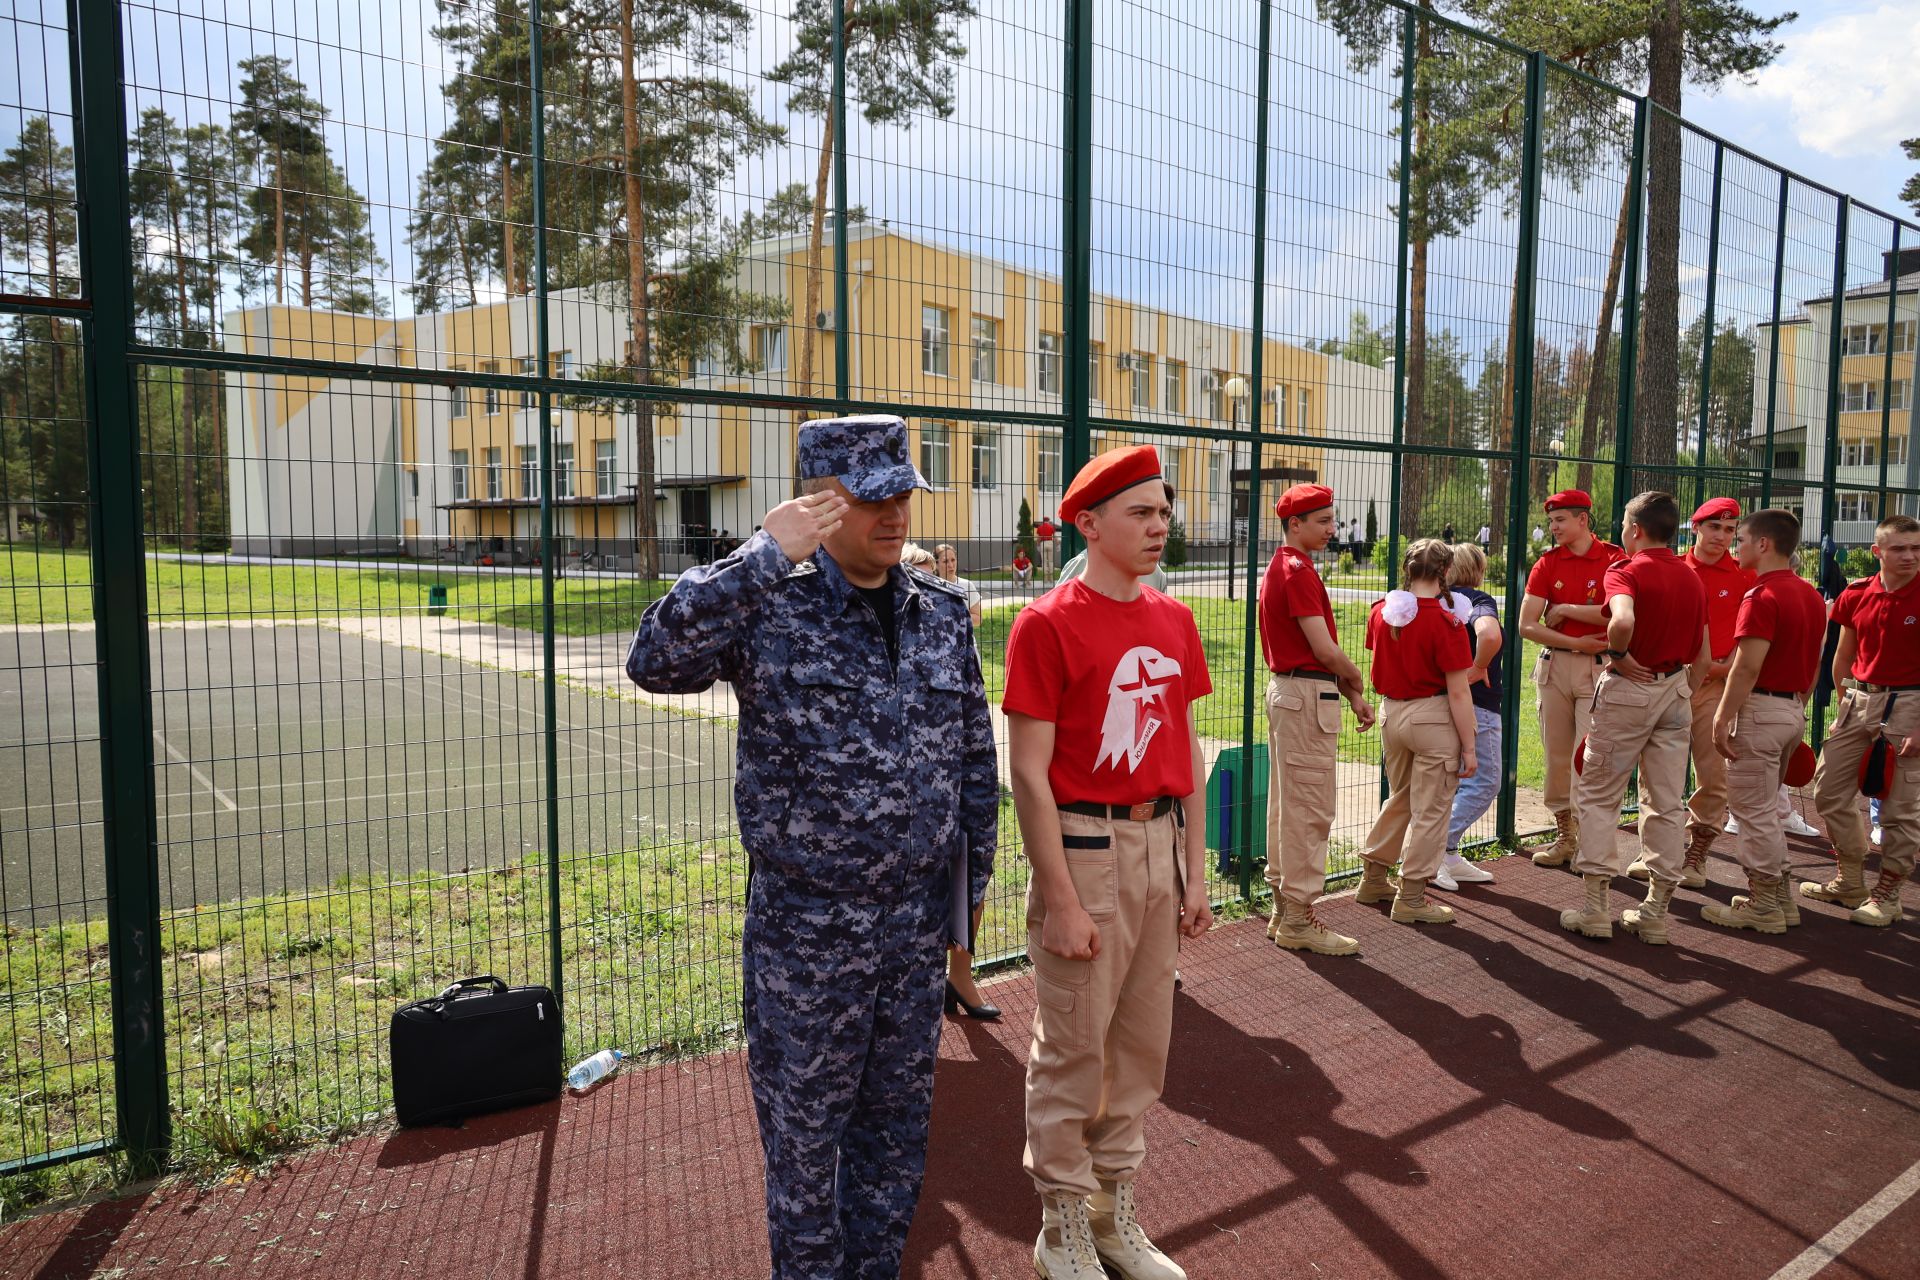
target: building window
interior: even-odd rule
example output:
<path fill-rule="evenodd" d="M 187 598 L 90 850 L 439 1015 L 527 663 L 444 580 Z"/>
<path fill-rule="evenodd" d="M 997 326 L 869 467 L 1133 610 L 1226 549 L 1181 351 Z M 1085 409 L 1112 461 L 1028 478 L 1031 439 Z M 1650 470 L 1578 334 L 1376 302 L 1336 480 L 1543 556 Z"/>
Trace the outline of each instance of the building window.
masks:
<path fill-rule="evenodd" d="M 971 379 L 976 382 L 994 384 L 999 381 L 997 374 L 997 355 L 999 344 L 1000 321 L 992 318 L 975 316 L 971 320 L 972 351 L 971 356 Z"/>
<path fill-rule="evenodd" d="M 1214 370 L 1209 373 L 1204 381 L 1203 387 L 1206 397 L 1209 418 L 1214 421 L 1225 422 L 1229 420 L 1228 398 L 1225 389 L 1227 375 L 1219 370 Z"/>
<path fill-rule="evenodd" d="M 1055 494 L 1061 492 L 1062 448 L 1061 437 L 1057 431 L 1042 429 L 1036 440 L 1037 461 L 1036 470 L 1036 486 L 1042 493 Z"/>
<path fill-rule="evenodd" d="M 1886 454 L 1888 463 L 1892 465 L 1905 465 L 1908 459 L 1909 436 L 1902 435 L 1889 437 Z"/>
<path fill-rule="evenodd" d="M 927 375 L 945 377 L 950 375 L 950 315 L 947 310 L 923 304 L 922 313 L 922 372 Z"/>
<path fill-rule="evenodd" d="M 501 394 L 498 387 L 490 385 L 482 389 L 485 414 L 491 416 L 499 413 L 501 405 Z M 499 370 L 498 363 L 490 361 L 480 364 L 480 372 L 487 374 L 497 374 Z"/>
<path fill-rule="evenodd" d="M 491 501 L 498 501 L 504 497 L 504 481 L 501 449 L 496 447 L 485 450 L 486 484 L 486 498 Z"/>
<path fill-rule="evenodd" d="M 1877 519 L 1877 512 L 1874 495 L 1862 493 L 1844 493 L 1837 496 L 1836 503 L 1836 520 L 1840 522 L 1869 522 Z"/>
<path fill-rule="evenodd" d="M 1223 501 L 1226 496 L 1226 455 L 1216 449 L 1208 453 L 1208 492 L 1210 501 Z"/>
<path fill-rule="evenodd" d="M 570 349 L 549 353 L 549 366 L 555 379 L 569 379 L 577 376 L 577 367 L 574 361 L 574 356 Z"/>
<path fill-rule="evenodd" d="M 1089 343 L 1088 385 L 1088 399 L 1096 402 L 1102 400 L 1100 372 L 1105 349 L 1104 344 L 1098 343 Z"/>
<path fill-rule="evenodd" d="M 1298 410 L 1297 429 L 1304 434 L 1310 430 L 1309 418 L 1310 420 L 1311 393 L 1309 388 L 1302 387 L 1298 389 Z"/>
<path fill-rule="evenodd" d="M 1184 388 L 1185 366 L 1182 362 L 1169 359 L 1164 362 L 1162 379 L 1163 385 L 1163 397 L 1162 408 L 1169 413 L 1184 414 Z"/>
<path fill-rule="evenodd" d="M 937 488 L 947 488 L 951 483 L 951 428 L 947 423 L 930 423 L 923 424 L 921 436 L 920 468 L 928 483 Z"/>
<path fill-rule="evenodd" d="M 573 460 L 573 446 L 569 444 L 553 444 L 552 449 L 552 462 L 555 500 L 568 499 L 574 497 Z"/>
<path fill-rule="evenodd" d="M 1132 402 L 1135 407 L 1141 409 L 1151 409 L 1153 404 L 1153 356 L 1137 353 L 1132 356 Z"/>
<path fill-rule="evenodd" d="M 1162 448 L 1161 453 L 1163 465 L 1162 474 L 1165 481 L 1174 491 L 1177 497 L 1180 487 L 1181 456 L 1182 450 L 1178 445 Z"/>
<path fill-rule="evenodd" d="M 787 366 L 787 340 L 785 327 L 778 325 L 753 326 L 751 336 L 752 357 L 758 370 L 763 371 L 785 370 Z"/>
<path fill-rule="evenodd" d="M 617 492 L 616 446 L 613 440 L 603 440 L 596 443 L 596 494 L 603 497 L 614 496 Z"/>
<path fill-rule="evenodd" d="M 1893 349 L 1895 353 L 1911 353 L 1915 351 L 1916 343 L 1916 332 L 1920 327 L 1920 323 L 1913 320 L 1902 320 L 1895 323 Z"/>
<path fill-rule="evenodd" d="M 407 472 L 409 483 L 410 497 L 416 499 L 420 496 L 420 484 L 419 473 L 417 469 L 412 469 Z"/>
<path fill-rule="evenodd" d="M 537 446 L 524 446 L 519 449 L 520 478 L 521 498 L 529 500 L 538 500 L 540 493 L 540 471 L 538 450 Z"/>
<path fill-rule="evenodd" d="M 1785 472 L 1799 472 L 1801 468 L 1801 453 L 1797 450 L 1775 449 L 1773 456 L 1773 470 Z"/>
<path fill-rule="evenodd" d="M 713 378 L 721 376 L 726 371 L 726 363 L 720 348 L 716 346 L 708 346 L 694 361 L 694 376 L 701 378 Z"/>
<path fill-rule="evenodd" d="M 468 416 L 469 400 L 469 389 L 461 384 L 449 388 L 449 394 L 452 418 L 462 418 Z M 465 365 L 453 365 L 450 371 L 456 375 L 466 373 Z"/>
<path fill-rule="evenodd" d="M 1843 326 L 1842 339 L 1843 354 L 1847 356 L 1878 354 L 1882 352 L 1885 333 L 1884 326 L 1877 324 L 1851 324 Z"/>
<path fill-rule="evenodd" d="M 1289 386 L 1277 383 L 1267 389 L 1266 398 L 1274 408 L 1274 423 L 1276 431 L 1287 432 L 1289 425 Z"/>
<path fill-rule="evenodd" d="M 468 465 L 469 453 L 465 450 L 451 450 L 449 456 L 451 471 L 451 481 L 452 499 L 456 502 L 465 502 L 468 497 Z"/>
<path fill-rule="evenodd" d="M 1910 378 L 1893 381 L 1889 402 L 1889 407 L 1894 410 L 1906 410 L 1910 408 L 1912 403 L 1912 381 Z"/>
<path fill-rule="evenodd" d="M 1056 333 L 1042 333 L 1040 337 L 1040 359 L 1039 374 L 1033 384 L 1052 397 L 1060 394 L 1060 335 Z"/>
<path fill-rule="evenodd" d="M 1880 386 L 1879 382 L 1850 382 L 1843 384 L 1841 410 L 1845 412 L 1861 412 L 1877 410 L 1879 406 L 1879 396 Z"/>
<path fill-rule="evenodd" d="M 538 377 L 538 361 L 533 357 L 521 357 L 518 362 L 520 376 L 528 378 Z M 520 397 L 521 408 L 529 409 L 536 408 L 538 403 L 538 392 L 530 387 L 522 390 Z"/>
<path fill-rule="evenodd" d="M 1878 464 L 1878 440 L 1870 438 L 1843 439 L 1841 444 L 1839 466 L 1868 466 Z"/>
<path fill-rule="evenodd" d="M 972 484 L 975 489 L 993 490 L 998 488 L 1000 435 L 997 427 L 986 425 L 975 425 L 971 439 L 971 470 Z"/>

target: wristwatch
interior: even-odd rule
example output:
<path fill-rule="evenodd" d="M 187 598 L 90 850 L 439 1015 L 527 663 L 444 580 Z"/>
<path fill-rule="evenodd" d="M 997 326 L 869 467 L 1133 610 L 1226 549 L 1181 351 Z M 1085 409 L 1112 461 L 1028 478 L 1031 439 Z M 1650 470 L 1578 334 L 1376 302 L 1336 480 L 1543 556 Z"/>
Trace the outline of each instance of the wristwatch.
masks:
<path fill-rule="evenodd" d="M 1603 651 L 1603 656 L 1612 660 L 1617 661 L 1627 656 L 1627 651 L 1614 649 L 1609 648 Z"/>

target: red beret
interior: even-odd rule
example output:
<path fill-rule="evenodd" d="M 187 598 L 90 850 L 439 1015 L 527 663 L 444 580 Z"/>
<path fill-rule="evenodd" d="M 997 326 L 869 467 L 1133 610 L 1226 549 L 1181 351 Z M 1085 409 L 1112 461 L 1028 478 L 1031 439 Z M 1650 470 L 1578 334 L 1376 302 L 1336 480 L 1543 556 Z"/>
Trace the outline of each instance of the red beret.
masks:
<path fill-rule="evenodd" d="M 1072 523 L 1079 513 L 1097 506 L 1129 488 L 1147 481 L 1162 479 L 1161 465 L 1154 445 L 1139 445 L 1108 451 L 1089 461 L 1076 475 L 1059 504 L 1059 515 L 1062 522 Z"/>
<path fill-rule="evenodd" d="M 1810 747 L 1803 741 L 1796 744 L 1785 771 L 1783 781 L 1790 787 L 1803 787 L 1812 781 L 1817 768 L 1817 757 Z"/>
<path fill-rule="evenodd" d="M 1553 494 L 1545 500 L 1544 508 L 1548 513 L 1560 509 L 1591 509 L 1593 503 L 1590 495 L 1584 491 L 1571 489 Z"/>
<path fill-rule="evenodd" d="M 1297 484 L 1288 488 L 1276 502 L 1275 513 L 1281 520 L 1291 516 L 1302 515 L 1331 506 L 1334 502 L 1334 492 L 1330 487 L 1317 484 Z"/>
<path fill-rule="evenodd" d="M 1690 517 L 1689 524 L 1698 524 L 1706 520 L 1721 518 L 1739 519 L 1741 514 L 1739 503 L 1735 499 L 1724 497 L 1707 500 Z"/>

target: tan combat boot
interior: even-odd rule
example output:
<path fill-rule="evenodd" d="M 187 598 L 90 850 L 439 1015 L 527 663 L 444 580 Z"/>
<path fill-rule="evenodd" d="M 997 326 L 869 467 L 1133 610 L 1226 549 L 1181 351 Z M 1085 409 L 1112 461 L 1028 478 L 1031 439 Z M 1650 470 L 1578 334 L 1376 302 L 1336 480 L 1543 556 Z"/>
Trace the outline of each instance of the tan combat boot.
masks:
<path fill-rule="evenodd" d="M 1650 881 L 1647 897 L 1640 906 L 1623 911 L 1620 920 L 1622 928 L 1637 935 L 1644 942 L 1656 945 L 1665 945 L 1669 942 L 1668 929 L 1668 908 L 1675 885 L 1655 879 Z"/>
<path fill-rule="evenodd" d="M 1692 889 L 1703 888 L 1707 882 L 1705 867 L 1709 852 L 1718 832 L 1714 827 L 1696 825 L 1692 829 L 1692 838 L 1684 857 L 1680 886 Z"/>
<path fill-rule="evenodd" d="M 1545 867 L 1571 866 L 1579 847 L 1577 825 L 1574 815 L 1569 809 L 1553 813 L 1556 829 L 1556 840 L 1532 853 L 1531 860 L 1535 865 Z"/>
<path fill-rule="evenodd" d="M 1043 1226 L 1036 1243 L 1033 1261 L 1036 1273 L 1045 1280 L 1107 1280 L 1095 1247 L 1087 1200 L 1070 1193 L 1043 1193 Z"/>
<path fill-rule="evenodd" d="M 1392 864 L 1363 858 L 1363 876 L 1356 892 L 1355 902 L 1362 905 L 1391 900 L 1399 889 L 1399 878 L 1392 876 Z"/>
<path fill-rule="evenodd" d="M 1801 914 L 1797 902 L 1798 894 L 1796 883 L 1790 870 L 1783 872 L 1777 899 L 1782 911 L 1784 925 L 1790 928 L 1801 925 Z"/>
<path fill-rule="evenodd" d="M 1581 907 L 1561 912 L 1561 928 L 1597 939 L 1610 939 L 1612 935 L 1612 923 L 1609 910 L 1610 877 L 1604 874 L 1590 873 L 1583 875 L 1584 897 Z"/>
<path fill-rule="evenodd" d="M 1449 924 L 1454 922 L 1455 914 L 1449 906 L 1427 900 L 1428 880 L 1402 877 L 1390 913 L 1390 919 L 1395 922 L 1409 924 Z"/>
<path fill-rule="evenodd" d="M 1130 1182 L 1117 1183 L 1101 1177 L 1100 1188 L 1088 1201 L 1089 1216 L 1095 1249 L 1100 1260 L 1127 1280 L 1187 1280 L 1187 1273 L 1154 1245 L 1137 1220 L 1133 1188 Z"/>
<path fill-rule="evenodd" d="M 1901 887 L 1906 876 L 1883 869 L 1867 901 L 1851 913 L 1850 920 L 1855 923 L 1878 927 L 1887 927 L 1899 922 L 1902 918 Z"/>
<path fill-rule="evenodd" d="M 1823 884 L 1803 883 L 1799 886 L 1800 894 L 1816 901 L 1833 902 L 1849 908 L 1856 908 L 1865 903 L 1870 895 L 1864 881 L 1864 859 L 1852 859 L 1836 850 L 1837 875 Z"/>
<path fill-rule="evenodd" d="M 1783 881 L 1779 878 L 1762 876 L 1749 872 L 1749 895 L 1734 895 L 1728 907 L 1712 902 L 1703 907 L 1701 916 L 1711 924 L 1730 929 L 1750 929 L 1765 934 L 1784 934 L 1787 927 L 1781 903 Z"/>
<path fill-rule="evenodd" d="M 1268 930 L 1268 936 L 1278 946 L 1289 949 L 1311 951 L 1318 954 L 1334 956 L 1358 955 L 1360 947 L 1357 939 L 1334 932 L 1319 921 L 1313 907 L 1288 901 L 1283 902 Z"/>

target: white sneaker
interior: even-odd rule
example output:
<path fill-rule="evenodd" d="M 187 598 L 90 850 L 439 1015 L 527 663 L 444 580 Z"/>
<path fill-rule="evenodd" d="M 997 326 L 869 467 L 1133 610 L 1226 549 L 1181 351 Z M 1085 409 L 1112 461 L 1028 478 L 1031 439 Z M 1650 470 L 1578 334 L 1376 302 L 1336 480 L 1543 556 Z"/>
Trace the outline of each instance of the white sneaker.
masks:
<path fill-rule="evenodd" d="M 1870 835 L 1871 843 L 1878 845 L 1882 844 L 1882 829 L 1879 825 L 1872 828 Z"/>
<path fill-rule="evenodd" d="M 1739 825 L 1736 817 L 1730 815 L 1727 820 L 1723 828 L 1724 832 L 1731 835 L 1735 835 L 1739 834 Z"/>
<path fill-rule="evenodd" d="M 1796 812 L 1789 814 L 1784 823 L 1784 831 L 1790 834 L 1806 837 L 1816 837 L 1821 833 L 1813 826 Z"/>
<path fill-rule="evenodd" d="M 1458 883 L 1492 883 L 1495 878 L 1490 872 L 1459 854 L 1448 854 L 1444 861 L 1441 874 Z M 1439 885 L 1439 879 L 1434 882 Z"/>
<path fill-rule="evenodd" d="M 1450 868 L 1444 864 L 1436 873 L 1430 883 L 1430 887 L 1450 892 L 1458 892 L 1459 884 L 1450 873 Z"/>

